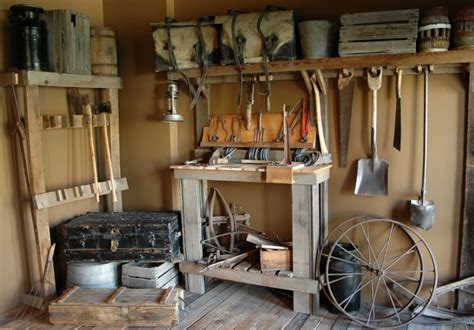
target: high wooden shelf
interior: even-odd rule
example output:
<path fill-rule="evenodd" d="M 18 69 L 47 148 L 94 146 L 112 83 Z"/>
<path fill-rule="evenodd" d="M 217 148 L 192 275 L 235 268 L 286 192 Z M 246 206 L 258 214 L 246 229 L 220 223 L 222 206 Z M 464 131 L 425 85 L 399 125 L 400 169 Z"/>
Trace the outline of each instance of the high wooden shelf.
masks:
<path fill-rule="evenodd" d="M 381 66 L 391 68 L 400 67 L 406 69 L 412 68 L 413 69 L 420 65 L 433 65 L 446 68 L 438 72 L 443 73 L 455 73 L 465 69 L 469 63 L 474 62 L 474 50 L 450 50 L 452 51 L 424 53 L 369 55 L 359 56 L 337 57 L 314 59 L 302 59 L 290 61 L 269 62 L 269 73 L 274 74 L 276 79 L 282 80 L 289 79 L 294 79 L 295 73 L 299 75 L 299 72 L 303 70 L 312 70 L 319 69 L 332 72 L 327 77 L 336 76 L 337 70 L 346 69 L 358 69 L 376 66 Z M 225 66 L 216 66 L 208 67 L 207 72 L 207 83 L 212 83 L 231 82 L 235 81 L 239 71 L 237 66 L 233 65 L 227 65 Z M 242 69 L 244 75 L 264 75 L 264 69 L 262 63 L 243 64 Z M 190 78 L 198 78 L 202 75 L 199 68 L 181 70 Z M 178 72 L 169 71 L 168 74 L 168 79 L 175 80 L 183 79 Z"/>
<path fill-rule="evenodd" d="M 10 85 L 27 86 L 55 87 L 72 88 L 110 89 L 118 89 L 122 87 L 122 81 L 120 77 L 101 76 L 93 75 L 66 74 L 62 73 L 37 71 L 22 70 L 18 72 L 6 73 L 0 73 L 0 86 L 12 86 Z"/>

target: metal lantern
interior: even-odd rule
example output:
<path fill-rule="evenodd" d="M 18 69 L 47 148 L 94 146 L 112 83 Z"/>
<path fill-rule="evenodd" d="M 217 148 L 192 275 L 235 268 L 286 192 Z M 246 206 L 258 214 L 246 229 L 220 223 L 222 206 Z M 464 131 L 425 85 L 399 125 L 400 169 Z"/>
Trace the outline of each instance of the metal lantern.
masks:
<path fill-rule="evenodd" d="M 178 86 L 177 82 L 173 81 L 168 82 L 167 91 L 167 113 L 163 114 L 162 121 L 167 122 L 180 122 L 184 121 L 184 119 L 181 115 L 177 113 L 176 103 L 178 96 Z"/>

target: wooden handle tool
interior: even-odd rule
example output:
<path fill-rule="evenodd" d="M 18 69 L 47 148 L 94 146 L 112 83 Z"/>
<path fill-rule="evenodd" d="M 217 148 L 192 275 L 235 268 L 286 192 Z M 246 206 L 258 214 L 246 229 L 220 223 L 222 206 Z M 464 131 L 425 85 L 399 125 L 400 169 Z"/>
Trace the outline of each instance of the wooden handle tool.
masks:
<path fill-rule="evenodd" d="M 90 149 L 91 162 L 94 180 L 94 187 L 95 187 L 94 191 L 96 202 L 100 202 L 99 185 L 98 181 L 97 164 L 95 148 L 93 131 L 92 120 L 92 111 L 90 105 L 91 104 L 86 104 L 85 107 L 85 113 L 88 118 L 88 123 L 87 127 L 88 131 L 89 149 Z"/>
<path fill-rule="evenodd" d="M 113 202 L 117 202 L 117 199 L 116 190 L 113 171 L 113 167 L 111 157 L 111 153 L 109 143 L 108 133 L 107 122 L 107 117 L 105 113 L 102 114 L 104 124 L 102 127 L 104 140 L 105 148 L 105 154 L 108 170 L 111 183 L 111 187 L 112 197 Z"/>

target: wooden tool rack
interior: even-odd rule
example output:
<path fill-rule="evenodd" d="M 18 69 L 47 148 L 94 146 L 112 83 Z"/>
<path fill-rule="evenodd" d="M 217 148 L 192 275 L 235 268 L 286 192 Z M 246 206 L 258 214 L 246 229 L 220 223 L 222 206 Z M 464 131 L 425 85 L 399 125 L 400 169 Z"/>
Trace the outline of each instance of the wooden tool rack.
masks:
<path fill-rule="evenodd" d="M 110 103 L 111 112 L 108 116 L 110 139 L 111 156 L 113 167 L 118 201 L 113 203 L 110 195 L 106 200 L 106 210 L 111 211 L 122 211 L 122 200 L 121 191 L 129 188 L 126 179 L 120 177 L 119 118 L 118 91 L 122 86 L 121 78 L 89 75 L 63 74 L 51 72 L 29 71 L 21 71 L 17 73 L 0 73 L 0 86 L 21 88 L 23 95 L 23 100 L 22 104 L 25 129 L 27 164 L 32 193 L 32 201 L 36 220 L 34 224 L 39 273 L 43 274 L 44 268 L 51 243 L 48 213 L 48 208 L 54 206 L 94 197 L 95 188 L 94 184 L 89 184 L 47 192 L 45 182 L 42 140 L 42 131 L 55 128 L 68 128 L 85 127 L 84 123 L 90 120 L 95 127 L 105 125 L 98 115 L 87 119 L 85 115 L 68 115 L 46 116 L 41 115 L 41 108 L 39 96 L 39 88 L 49 87 L 94 89 L 97 94 L 97 98 Z M 107 180 L 99 183 L 101 196 L 111 194 L 111 181 Z M 51 283 L 55 283 L 54 272 L 50 271 L 47 280 Z"/>
<path fill-rule="evenodd" d="M 394 75 L 396 67 L 403 69 L 404 75 L 418 75 L 422 65 L 431 65 L 432 74 L 457 74 L 468 73 L 467 87 L 468 95 L 466 122 L 466 161 L 464 173 L 465 181 L 463 189 L 464 200 L 463 212 L 462 244 L 460 262 L 460 274 L 465 277 L 474 274 L 474 207 L 474 50 L 454 50 L 445 52 L 402 54 L 389 54 L 311 59 L 305 59 L 269 63 L 268 71 L 272 80 L 302 80 L 302 71 L 322 70 L 325 78 L 337 78 L 342 69 L 353 69 L 355 77 L 364 77 L 366 68 L 382 66 L 384 76 Z M 180 179 L 182 196 L 184 221 L 185 262 L 181 264 L 181 270 L 186 273 L 187 289 L 194 292 L 204 293 L 204 281 L 199 272 L 199 266 L 192 262 L 203 256 L 198 229 L 202 220 L 202 211 L 207 190 L 207 180 L 214 180 L 244 182 L 264 182 L 264 172 L 251 173 L 247 171 L 215 170 L 180 167 L 173 167 L 176 178 Z M 326 180 L 319 181 L 315 178 L 307 184 L 292 184 L 293 208 L 293 242 L 307 246 L 320 242 L 313 238 L 309 241 L 308 231 L 312 231 L 313 235 L 323 234 L 328 217 L 327 213 L 329 168 L 320 173 L 327 171 Z M 263 278 L 261 274 L 242 274 L 222 269 L 213 269 L 205 275 L 235 281 L 284 288 L 295 291 L 294 311 L 309 313 L 317 308 L 317 292 L 313 292 L 308 286 L 316 284 L 313 273 L 305 272 L 313 256 L 298 253 L 299 246 L 295 252 L 294 272 L 296 277 L 281 280 Z M 196 143 L 201 141 L 203 127 L 208 124 L 210 112 L 210 88 L 212 84 L 233 83 L 238 81 L 239 70 L 238 66 L 227 65 L 207 68 L 206 91 L 207 98 L 198 102 L 195 113 Z M 262 80 L 265 76 L 262 63 L 243 64 L 242 71 L 245 79 Z M 303 207 L 304 216 L 297 212 L 296 203 L 307 204 L 311 199 L 314 206 L 312 215 Z M 459 304 L 470 309 L 472 304 L 472 295 L 460 293 Z M 193 81 L 197 81 L 201 75 L 200 68 L 182 70 Z M 300 234 L 298 230 L 302 224 L 297 222 L 298 217 L 304 217 L 312 227 Z M 177 72 L 169 71 L 166 76 L 170 80 L 182 80 L 182 75 Z M 327 115 L 323 111 L 323 129 L 327 136 Z M 302 285 L 308 289 L 306 293 L 298 292 Z M 203 155 L 203 150 L 198 148 L 196 155 Z M 327 103 L 327 99 L 323 98 L 323 110 Z M 310 254 L 315 254 L 315 249 L 309 249 Z M 322 225 L 316 229 L 318 220 Z M 299 262 L 307 262 L 304 267 Z M 296 178 L 302 177 L 298 174 Z"/>

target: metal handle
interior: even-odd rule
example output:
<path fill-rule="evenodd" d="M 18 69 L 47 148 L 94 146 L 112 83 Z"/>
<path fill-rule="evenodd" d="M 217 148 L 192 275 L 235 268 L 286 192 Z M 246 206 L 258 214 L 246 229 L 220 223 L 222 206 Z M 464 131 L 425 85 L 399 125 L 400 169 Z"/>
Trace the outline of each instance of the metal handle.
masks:
<path fill-rule="evenodd" d="M 371 145 L 372 159 L 376 160 L 378 159 L 377 144 L 377 91 L 373 89 L 372 94 L 372 105 L 371 126 Z"/>
<path fill-rule="evenodd" d="M 428 81 L 429 67 L 425 65 L 424 70 L 424 99 L 423 130 L 423 162 L 422 181 L 421 196 L 422 204 L 425 205 L 426 197 L 426 190 L 427 162 L 428 140 Z"/>

